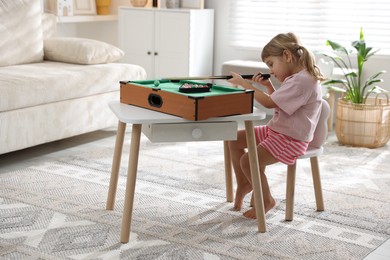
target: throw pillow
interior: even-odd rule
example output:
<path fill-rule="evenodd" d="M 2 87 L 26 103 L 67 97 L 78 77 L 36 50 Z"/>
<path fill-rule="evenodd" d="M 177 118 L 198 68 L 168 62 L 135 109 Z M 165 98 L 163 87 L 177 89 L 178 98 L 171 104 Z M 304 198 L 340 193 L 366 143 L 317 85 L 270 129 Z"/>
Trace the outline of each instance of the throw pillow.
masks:
<path fill-rule="evenodd" d="M 0 0 L 0 66 L 5 66 L 28 63 L 39 62 L 43 60 L 43 41 L 41 21 L 41 0 Z"/>
<path fill-rule="evenodd" d="M 114 46 L 107 43 L 95 40 L 82 38 L 64 37 L 57 37 L 55 38 L 51 38 L 44 40 L 44 55 L 45 59 L 49 60 L 56 61 L 79 64 L 97 64 L 114 62 L 118 60 L 124 56 L 124 52 L 120 49 Z"/>

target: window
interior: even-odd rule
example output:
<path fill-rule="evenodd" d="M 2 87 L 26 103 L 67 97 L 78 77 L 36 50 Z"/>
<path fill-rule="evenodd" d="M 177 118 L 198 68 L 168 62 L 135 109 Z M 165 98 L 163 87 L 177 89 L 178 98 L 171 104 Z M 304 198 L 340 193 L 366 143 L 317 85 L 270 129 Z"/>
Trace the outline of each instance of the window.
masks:
<path fill-rule="evenodd" d="M 362 27 L 364 32 L 367 45 L 381 50 L 377 53 L 390 55 L 390 1 L 386 0 L 374 0 L 370 1 L 364 0 L 290 0 L 281 1 L 277 0 L 231 0 L 230 9 L 230 30 L 231 44 L 235 46 L 246 48 L 260 48 L 266 44 L 272 37 L 281 32 L 294 32 L 299 36 L 304 45 L 313 51 L 326 50 L 325 43 L 327 39 L 348 45 L 353 41 L 359 39 L 360 28 Z"/>

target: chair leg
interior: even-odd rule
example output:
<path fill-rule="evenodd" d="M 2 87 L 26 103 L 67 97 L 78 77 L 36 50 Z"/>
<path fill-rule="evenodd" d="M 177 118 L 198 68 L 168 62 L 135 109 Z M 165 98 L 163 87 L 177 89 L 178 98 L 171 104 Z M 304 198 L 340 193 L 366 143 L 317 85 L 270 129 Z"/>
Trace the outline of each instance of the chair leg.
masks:
<path fill-rule="evenodd" d="M 287 175 L 286 194 L 286 205 L 285 220 L 287 221 L 291 221 L 293 220 L 294 200 L 295 184 L 296 168 L 296 163 L 293 165 L 288 165 L 287 170 Z"/>
<path fill-rule="evenodd" d="M 320 175 L 319 165 L 318 161 L 318 157 L 312 157 L 310 158 L 312 174 L 313 179 L 313 183 L 315 194 L 316 201 L 317 207 L 317 211 L 324 211 L 324 204 L 322 190 Z"/>

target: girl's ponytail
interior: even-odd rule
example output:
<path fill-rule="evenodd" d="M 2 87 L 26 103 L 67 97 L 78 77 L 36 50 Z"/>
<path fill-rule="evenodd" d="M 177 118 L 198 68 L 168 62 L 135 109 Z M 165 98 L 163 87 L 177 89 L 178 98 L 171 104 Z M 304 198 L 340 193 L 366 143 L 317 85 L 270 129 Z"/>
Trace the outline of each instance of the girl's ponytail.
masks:
<path fill-rule="evenodd" d="M 304 67 L 305 67 L 309 74 L 316 78 L 317 80 L 321 80 L 321 81 L 325 80 L 325 78 L 322 74 L 318 66 L 316 65 L 315 60 L 314 54 L 303 46 L 299 46 L 299 48 L 298 52 L 302 52 L 299 54 L 299 58 L 298 62 Z"/>

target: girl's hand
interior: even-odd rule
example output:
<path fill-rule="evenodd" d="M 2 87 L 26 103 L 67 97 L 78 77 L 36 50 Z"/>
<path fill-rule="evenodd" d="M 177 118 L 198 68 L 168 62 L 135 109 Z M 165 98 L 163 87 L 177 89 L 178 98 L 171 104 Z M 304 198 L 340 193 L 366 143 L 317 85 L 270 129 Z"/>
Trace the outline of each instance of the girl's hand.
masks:
<path fill-rule="evenodd" d="M 243 86 L 245 84 L 246 80 L 242 78 L 240 74 L 233 72 L 231 72 L 232 78 L 227 81 L 234 85 L 238 85 Z"/>
<path fill-rule="evenodd" d="M 266 79 L 262 77 L 262 73 L 260 72 L 256 74 L 252 77 L 252 81 L 266 86 L 270 82 L 268 78 Z"/>
<path fill-rule="evenodd" d="M 259 72 L 252 77 L 252 81 L 259 84 L 264 86 L 267 90 L 267 93 L 270 94 L 275 91 L 275 89 L 270 79 L 271 78 L 268 78 L 266 79 L 261 76 L 262 74 L 263 73 Z"/>

